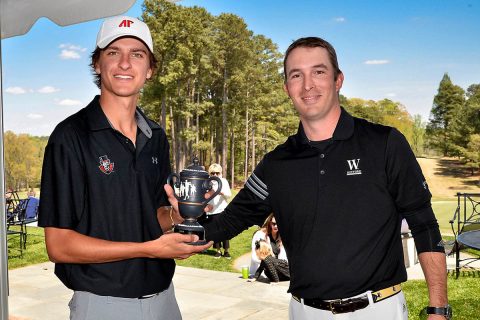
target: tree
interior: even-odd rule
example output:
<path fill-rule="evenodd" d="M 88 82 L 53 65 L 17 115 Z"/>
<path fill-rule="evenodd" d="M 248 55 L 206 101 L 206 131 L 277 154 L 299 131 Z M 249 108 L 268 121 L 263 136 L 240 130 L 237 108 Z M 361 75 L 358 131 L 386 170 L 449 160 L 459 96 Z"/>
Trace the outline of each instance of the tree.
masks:
<path fill-rule="evenodd" d="M 46 138 L 33 137 L 26 134 L 21 134 L 17 135 L 11 131 L 7 131 L 4 136 L 5 150 L 5 182 L 7 187 L 15 189 L 38 187 L 40 183 L 41 172 L 44 150 L 47 140 Z"/>
<path fill-rule="evenodd" d="M 412 134 L 412 144 L 411 142 L 412 149 L 417 157 L 421 155 L 423 153 L 423 149 L 425 132 L 425 128 L 426 126 L 422 119 L 421 115 L 416 114 L 418 115 L 414 115 L 413 119 Z"/>
<path fill-rule="evenodd" d="M 465 103 L 464 90 L 460 87 L 453 84 L 447 73 L 445 73 L 440 83 L 437 95 L 434 98 L 433 106 L 431 110 L 429 122 L 426 129 L 426 133 L 428 137 L 429 145 L 434 149 L 441 151 L 444 156 L 450 155 L 454 155 L 455 151 L 455 146 L 454 138 L 452 138 L 452 125 L 455 118 L 459 111 Z"/>

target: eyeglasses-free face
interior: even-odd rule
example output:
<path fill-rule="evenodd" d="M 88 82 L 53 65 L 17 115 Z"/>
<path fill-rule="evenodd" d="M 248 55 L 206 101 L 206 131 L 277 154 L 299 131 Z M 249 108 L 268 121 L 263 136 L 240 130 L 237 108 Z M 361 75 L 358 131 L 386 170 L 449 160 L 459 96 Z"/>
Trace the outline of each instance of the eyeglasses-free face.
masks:
<path fill-rule="evenodd" d="M 220 172 L 210 172 L 210 175 L 219 175 L 222 173 Z"/>

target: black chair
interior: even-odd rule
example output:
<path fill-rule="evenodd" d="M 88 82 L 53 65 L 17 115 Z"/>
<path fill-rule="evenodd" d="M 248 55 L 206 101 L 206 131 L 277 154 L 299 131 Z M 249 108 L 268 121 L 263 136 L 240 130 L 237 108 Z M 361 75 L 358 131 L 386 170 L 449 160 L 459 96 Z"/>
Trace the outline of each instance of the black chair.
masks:
<path fill-rule="evenodd" d="M 23 257 L 23 248 L 25 247 L 23 226 L 20 225 L 20 229 L 11 229 L 11 225 L 12 226 L 18 225 L 18 218 L 19 210 L 17 210 L 18 204 L 19 206 L 20 200 L 16 192 L 12 191 L 9 196 L 6 200 L 6 208 L 5 208 L 7 224 L 7 242 L 14 236 L 19 236 L 19 241 L 20 253 Z"/>
<path fill-rule="evenodd" d="M 14 232 L 19 232 L 21 237 L 21 246 L 26 250 L 27 229 L 26 224 L 27 219 L 26 218 L 26 212 L 27 208 L 30 198 L 25 199 L 20 199 L 11 201 L 7 206 L 7 229 Z M 11 230 L 10 227 L 13 226 L 20 226 L 20 231 L 16 230 Z"/>
<path fill-rule="evenodd" d="M 455 269 L 456 277 L 458 278 L 461 267 L 465 267 L 475 261 L 480 260 L 480 250 L 478 250 L 480 244 L 464 241 L 462 241 L 463 235 L 467 235 L 467 232 L 480 232 L 480 193 L 457 193 L 458 204 L 453 217 L 450 222 L 453 233 L 455 237 L 450 254 L 455 254 L 455 258 L 456 264 Z M 470 249 L 469 253 L 472 253 L 470 257 L 460 259 L 460 252 L 465 249 Z"/>

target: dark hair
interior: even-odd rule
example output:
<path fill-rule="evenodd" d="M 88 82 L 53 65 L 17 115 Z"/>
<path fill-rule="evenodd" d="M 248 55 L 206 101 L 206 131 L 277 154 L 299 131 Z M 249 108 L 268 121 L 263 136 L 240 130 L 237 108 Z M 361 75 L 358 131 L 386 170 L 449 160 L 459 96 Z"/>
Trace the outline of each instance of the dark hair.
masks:
<path fill-rule="evenodd" d="M 287 81 L 287 77 L 286 64 L 288 57 L 293 49 L 300 47 L 304 47 L 311 48 L 320 47 L 326 49 L 328 53 L 331 63 L 334 69 L 334 80 L 337 80 L 338 74 L 343 73 L 339 68 L 337 57 L 334 47 L 328 42 L 321 38 L 317 37 L 303 37 L 305 38 L 300 38 L 293 42 L 287 49 L 284 58 L 284 72 L 285 82 Z"/>
<path fill-rule="evenodd" d="M 100 75 L 96 73 L 95 68 L 96 65 L 99 60 L 101 52 L 107 48 L 101 49 L 99 47 L 95 47 L 97 48 L 91 53 L 91 61 L 89 65 L 91 67 L 93 78 L 94 76 L 94 82 L 99 89 L 101 88 L 101 77 Z M 157 67 L 157 60 L 154 54 L 147 50 L 148 52 L 150 67 L 152 70 L 152 76 L 155 71 Z"/>

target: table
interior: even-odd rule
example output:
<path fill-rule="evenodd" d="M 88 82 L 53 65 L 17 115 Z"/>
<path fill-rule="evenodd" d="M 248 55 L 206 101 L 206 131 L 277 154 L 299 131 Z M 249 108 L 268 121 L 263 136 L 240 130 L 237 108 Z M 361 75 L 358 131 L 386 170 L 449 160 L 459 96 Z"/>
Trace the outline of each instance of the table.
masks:
<path fill-rule="evenodd" d="M 475 249 L 480 250 L 480 230 L 472 230 L 474 231 L 469 231 L 461 233 L 457 238 L 457 241 L 467 246 Z"/>

